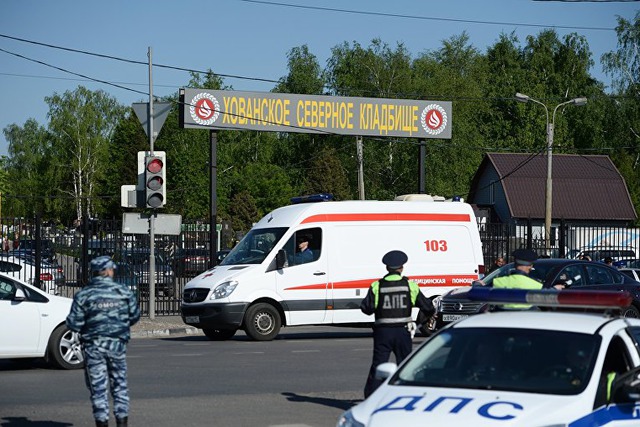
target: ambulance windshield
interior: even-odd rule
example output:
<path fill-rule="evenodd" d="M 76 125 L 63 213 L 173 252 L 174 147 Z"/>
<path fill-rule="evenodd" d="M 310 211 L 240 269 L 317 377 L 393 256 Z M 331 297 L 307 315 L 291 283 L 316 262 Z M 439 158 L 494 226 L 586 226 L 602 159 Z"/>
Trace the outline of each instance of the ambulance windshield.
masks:
<path fill-rule="evenodd" d="M 400 385 L 499 390 L 562 395 L 577 395 L 585 389 L 591 377 L 601 341 L 600 337 L 596 335 L 557 331 L 511 328 L 451 328 L 435 336 L 417 351 L 405 365 L 391 378 L 390 385 Z"/>
<path fill-rule="evenodd" d="M 287 230 L 286 226 L 277 228 L 272 228 L 252 229 L 231 251 L 223 260 L 220 265 L 257 264 L 261 264 L 282 237 Z"/>

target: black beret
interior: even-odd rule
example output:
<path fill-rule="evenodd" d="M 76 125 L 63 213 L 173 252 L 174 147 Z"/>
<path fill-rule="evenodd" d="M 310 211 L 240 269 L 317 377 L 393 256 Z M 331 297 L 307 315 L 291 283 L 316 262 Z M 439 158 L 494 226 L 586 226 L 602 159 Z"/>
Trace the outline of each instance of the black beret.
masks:
<path fill-rule="evenodd" d="M 518 249 L 513 252 L 513 256 L 515 261 L 517 265 L 532 265 L 532 263 L 538 259 L 538 255 L 533 251 L 529 249 Z"/>
<path fill-rule="evenodd" d="M 382 261 L 388 268 L 401 268 L 408 260 L 408 256 L 403 252 L 398 250 L 394 250 L 387 253 L 383 256 Z"/>

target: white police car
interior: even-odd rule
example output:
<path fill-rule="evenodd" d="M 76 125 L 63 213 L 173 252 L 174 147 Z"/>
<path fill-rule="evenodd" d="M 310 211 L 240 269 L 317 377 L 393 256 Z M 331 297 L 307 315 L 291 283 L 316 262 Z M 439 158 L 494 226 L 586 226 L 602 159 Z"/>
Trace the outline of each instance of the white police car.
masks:
<path fill-rule="evenodd" d="M 500 426 L 537 427 L 640 426 L 640 320 L 595 313 L 527 310 L 523 311 L 498 311 L 470 317 L 445 327 L 416 349 L 398 369 L 394 363 L 379 365 L 377 372 L 379 378 L 388 378 L 369 398 L 344 413 L 337 423 L 337 427 L 418 426 L 441 427 L 470 426 L 477 427 Z M 505 303 L 514 302 L 573 307 L 617 307 L 629 305 L 632 298 L 625 292 L 563 291 L 531 291 L 479 288 L 470 288 L 469 298 Z"/>

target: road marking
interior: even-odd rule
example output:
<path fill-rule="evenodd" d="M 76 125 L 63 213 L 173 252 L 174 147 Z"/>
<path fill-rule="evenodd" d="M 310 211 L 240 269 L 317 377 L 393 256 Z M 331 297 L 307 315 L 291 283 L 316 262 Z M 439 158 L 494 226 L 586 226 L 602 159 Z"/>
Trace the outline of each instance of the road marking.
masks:
<path fill-rule="evenodd" d="M 292 353 L 315 353 L 320 352 L 320 350 L 293 350 Z"/>

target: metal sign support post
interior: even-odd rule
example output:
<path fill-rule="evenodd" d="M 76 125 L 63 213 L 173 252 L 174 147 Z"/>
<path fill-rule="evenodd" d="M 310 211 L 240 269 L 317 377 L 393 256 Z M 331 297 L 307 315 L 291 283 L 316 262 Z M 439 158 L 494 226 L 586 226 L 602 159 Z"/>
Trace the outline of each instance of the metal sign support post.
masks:
<path fill-rule="evenodd" d="M 155 307 L 156 303 L 155 290 L 155 278 L 156 280 L 155 268 L 155 209 L 149 219 L 150 252 L 149 261 L 149 315 L 151 320 L 155 319 Z M 148 120 L 149 130 L 148 132 L 150 144 L 150 154 L 153 155 L 154 151 L 154 135 L 153 118 L 154 114 L 152 80 L 152 48 L 148 47 L 149 71 L 149 115 Z"/>
<path fill-rule="evenodd" d="M 362 136 L 356 136 L 357 150 L 358 172 L 358 188 L 359 200 L 365 200 L 364 182 L 363 173 L 363 143 Z"/>
<path fill-rule="evenodd" d="M 426 139 L 420 139 L 419 142 L 419 194 L 426 194 L 425 176 L 426 177 L 425 169 L 426 165 Z"/>
<path fill-rule="evenodd" d="M 209 242 L 210 264 L 208 267 L 214 267 L 217 263 L 217 258 L 216 254 L 218 245 L 217 244 L 217 194 L 216 190 L 217 186 L 217 132 L 214 130 L 210 130 L 210 201 L 210 213 Z"/>

